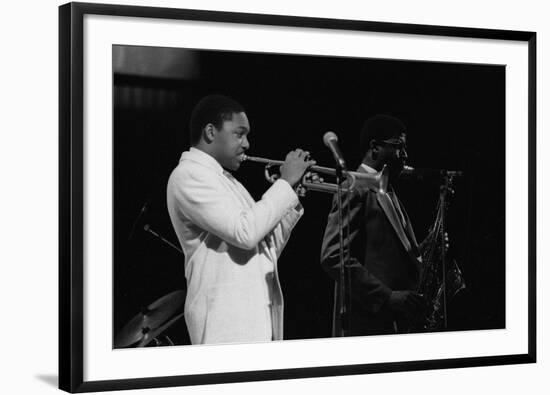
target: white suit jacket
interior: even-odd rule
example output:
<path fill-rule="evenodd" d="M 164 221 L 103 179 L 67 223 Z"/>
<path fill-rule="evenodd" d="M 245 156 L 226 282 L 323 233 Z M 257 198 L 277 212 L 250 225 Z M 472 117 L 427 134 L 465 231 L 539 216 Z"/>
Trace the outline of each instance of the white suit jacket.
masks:
<path fill-rule="evenodd" d="M 287 181 L 277 180 L 265 193 L 260 201 L 255 202 L 243 186 L 233 178 L 224 174 L 222 167 L 213 157 L 193 147 L 182 154 L 179 164 L 169 178 L 167 189 L 167 206 L 172 223 L 185 255 L 185 274 L 187 281 L 187 298 L 185 304 L 185 318 L 192 344 L 266 341 L 283 339 L 283 299 L 277 272 L 277 259 L 290 235 L 291 230 L 303 213 L 296 194 Z"/>

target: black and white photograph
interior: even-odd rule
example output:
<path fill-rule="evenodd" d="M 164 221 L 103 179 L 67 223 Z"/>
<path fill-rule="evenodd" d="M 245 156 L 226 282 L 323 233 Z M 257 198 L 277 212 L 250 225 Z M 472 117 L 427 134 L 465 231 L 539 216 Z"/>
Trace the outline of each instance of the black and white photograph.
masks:
<path fill-rule="evenodd" d="M 536 31 L 469 26 L 386 22 L 382 20 L 285 15 L 82 3 L 71 3 L 59 7 L 59 389 L 80 392 L 306 379 L 325 381 L 334 376 L 418 373 L 424 371 L 536 363 Z"/>
<path fill-rule="evenodd" d="M 113 46 L 113 151 L 114 299 L 113 336 L 115 348 L 252 342 L 505 328 L 505 66 L 496 65 L 297 55 L 134 46 Z"/>

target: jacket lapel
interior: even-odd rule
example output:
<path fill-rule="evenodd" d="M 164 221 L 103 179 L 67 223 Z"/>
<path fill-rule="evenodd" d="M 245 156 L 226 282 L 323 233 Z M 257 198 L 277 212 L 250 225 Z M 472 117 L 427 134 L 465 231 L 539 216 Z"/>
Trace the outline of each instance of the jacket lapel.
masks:
<path fill-rule="evenodd" d="M 411 251 L 411 245 L 404 231 L 404 229 L 400 222 L 399 217 L 394 207 L 388 194 L 384 192 L 378 192 L 376 195 L 379 203 L 396 233 L 398 237 L 406 250 L 410 255 Z"/>
<path fill-rule="evenodd" d="M 400 219 L 398 214 L 393 204 L 389 195 L 385 191 L 376 193 L 377 200 L 379 204 L 383 210 L 386 216 L 393 228 L 406 251 L 411 255 L 411 245 L 409 240 L 406 235 Z M 368 173 L 362 165 L 356 170 L 360 173 Z M 410 226 L 408 219 L 407 220 L 407 225 Z"/>
<path fill-rule="evenodd" d="M 406 222 L 405 231 L 407 238 L 410 242 L 411 246 L 411 251 L 410 249 L 409 254 L 416 264 L 419 271 L 421 266 L 421 261 L 419 249 L 418 245 L 413 228 L 412 227 L 411 222 L 406 211 L 400 201 L 398 197 L 394 195 L 396 200 L 397 200 Z"/>
<path fill-rule="evenodd" d="M 403 205 L 401 205 L 401 209 L 405 218 L 406 222 L 405 232 L 406 232 L 412 244 L 413 252 L 418 252 L 418 245 L 413 228 L 412 228 L 410 220 L 406 212 L 403 208 Z M 400 200 L 397 198 L 396 196 L 397 200 Z"/>
<path fill-rule="evenodd" d="M 224 183 L 228 186 L 232 193 L 238 200 L 243 208 L 250 208 L 252 204 L 251 200 L 253 199 L 247 194 L 247 195 L 239 188 L 238 181 L 228 172 L 224 170 L 222 175 L 221 173 L 221 177 Z"/>

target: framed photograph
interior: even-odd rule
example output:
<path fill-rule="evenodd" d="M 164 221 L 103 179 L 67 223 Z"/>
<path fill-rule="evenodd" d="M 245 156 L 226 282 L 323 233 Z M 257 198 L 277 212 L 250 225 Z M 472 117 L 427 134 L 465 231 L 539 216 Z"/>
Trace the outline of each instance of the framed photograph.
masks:
<path fill-rule="evenodd" d="M 536 362 L 536 203 L 535 199 L 536 83 L 536 33 L 530 32 L 161 8 L 79 3 L 68 3 L 59 8 L 60 204 L 59 386 L 68 393 L 526 363 Z M 214 195 L 190 193 L 186 201 L 203 211 L 198 217 L 185 213 L 182 228 L 173 201 L 190 190 L 172 179 L 187 156 L 201 155 L 249 198 L 251 208 L 284 187 L 300 217 L 273 260 L 245 260 L 239 270 L 261 263 L 270 298 L 265 341 L 262 336 L 229 337 L 232 325 L 254 328 L 254 309 L 255 287 L 227 287 L 206 296 L 212 312 L 217 295 L 226 300 L 218 336 L 208 337 L 210 322 L 196 322 L 197 279 L 220 258 L 238 261 L 250 251 L 271 251 L 273 225 L 253 244 L 209 230 L 214 236 L 195 237 L 214 253 L 198 264 L 196 245 L 185 237 L 207 217 L 222 225 L 233 212 L 215 212 Z M 237 104 L 220 126 L 194 128 L 201 104 L 213 98 Z M 208 151 L 226 122 L 241 122 L 236 164 L 226 151 Z M 419 266 L 381 270 L 383 250 L 396 251 L 389 241 L 389 237 Z M 310 160 L 306 175 L 289 182 L 291 162 Z M 398 125 L 399 133 L 372 136 L 373 121 Z M 377 167 L 389 152 L 401 161 L 398 173 L 392 165 Z M 344 206 L 341 232 L 336 232 L 338 195 Z M 415 278 L 413 287 L 399 277 L 400 270 Z M 378 325 L 381 312 L 386 310 L 396 314 Z M 205 242 L 219 236 L 219 244 Z M 355 191 L 360 203 L 353 207 Z M 382 220 L 369 223 L 378 214 Z"/>

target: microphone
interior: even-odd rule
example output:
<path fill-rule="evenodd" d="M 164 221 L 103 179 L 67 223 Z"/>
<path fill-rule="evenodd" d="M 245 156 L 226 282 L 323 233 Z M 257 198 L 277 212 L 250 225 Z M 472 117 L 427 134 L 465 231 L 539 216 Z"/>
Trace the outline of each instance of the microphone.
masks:
<path fill-rule="evenodd" d="M 131 240 L 135 232 L 136 227 L 138 223 L 142 217 L 148 209 L 148 207 L 150 199 L 148 199 L 143 205 L 138 215 L 135 219 L 132 226 L 131 230 L 128 236 L 128 240 Z"/>
<path fill-rule="evenodd" d="M 406 177 L 415 177 L 419 178 L 430 177 L 442 177 L 446 176 L 453 177 L 458 177 L 463 175 L 463 171 L 458 171 L 442 169 L 419 168 L 415 168 L 410 166 L 405 165 L 402 171 L 401 176 Z"/>
<path fill-rule="evenodd" d="M 324 144 L 329 148 L 333 155 L 337 165 L 341 170 L 346 170 L 346 166 L 344 158 L 339 148 L 337 135 L 333 131 L 329 131 L 324 134 L 323 139 Z"/>

